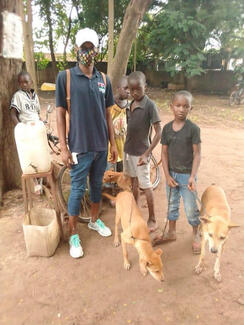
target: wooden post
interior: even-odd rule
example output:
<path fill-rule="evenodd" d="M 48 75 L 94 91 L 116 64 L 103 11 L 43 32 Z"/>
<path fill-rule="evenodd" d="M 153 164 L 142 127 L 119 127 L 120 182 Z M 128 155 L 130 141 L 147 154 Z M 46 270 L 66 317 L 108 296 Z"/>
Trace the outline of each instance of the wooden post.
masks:
<path fill-rule="evenodd" d="M 108 67 L 107 71 L 108 75 L 110 74 L 111 66 L 113 61 L 114 51 L 114 0 L 108 0 L 108 18 L 109 16 L 108 23 Z"/>
<path fill-rule="evenodd" d="M 21 171 L 18 157 L 14 137 L 14 124 L 12 123 L 9 111 L 9 107 L 13 93 L 17 90 L 17 76 L 22 68 L 22 59 L 19 55 L 15 56 L 14 51 L 16 51 L 17 45 L 21 49 L 21 39 L 18 35 L 20 31 L 18 30 L 12 33 L 13 38 L 17 38 L 12 40 L 8 39 L 7 41 L 12 43 L 13 52 L 9 55 L 9 47 L 7 51 L 3 44 L 4 22 L 3 13 L 16 14 L 16 20 L 20 19 L 20 0 L 1 0 L 0 3 L 0 76 L 1 74 L 0 83 L 0 158 L 0 203 L 1 205 L 3 192 L 21 185 Z M 13 25 L 8 26 L 8 31 L 12 31 Z"/>
<path fill-rule="evenodd" d="M 34 46 L 32 32 L 32 13 L 31 0 L 26 0 L 26 3 L 23 3 L 22 1 L 20 1 L 21 6 L 22 20 L 24 39 L 24 48 L 26 67 L 26 68 L 29 74 L 30 73 L 35 91 L 37 92 L 37 80 L 35 67 L 34 50 Z"/>

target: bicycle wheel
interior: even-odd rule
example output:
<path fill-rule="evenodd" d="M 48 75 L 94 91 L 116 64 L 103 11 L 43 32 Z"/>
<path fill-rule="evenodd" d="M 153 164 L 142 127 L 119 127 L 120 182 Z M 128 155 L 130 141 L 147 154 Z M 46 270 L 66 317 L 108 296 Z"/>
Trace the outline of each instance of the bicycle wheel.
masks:
<path fill-rule="evenodd" d="M 157 161 L 153 155 L 151 155 L 150 162 L 150 178 L 152 185 L 153 191 L 159 185 L 161 178 L 160 169 L 158 164 Z"/>
<path fill-rule="evenodd" d="M 233 91 L 233 93 L 232 91 L 229 98 L 229 102 L 230 106 L 238 105 L 240 101 L 239 98 L 238 93 L 237 91 Z"/>
<path fill-rule="evenodd" d="M 67 208 L 68 204 L 68 200 L 70 193 L 70 188 L 71 184 L 70 175 L 69 169 L 65 166 L 63 166 L 60 171 L 58 175 L 58 195 L 60 203 L 64 211 L 68 214 Z M 78 221 L 84 223 L 88 223 L 90 220 L 90 208 L 89 189 L 87 185 L 87 187 L 83 198 L 81 201 L 81 211 L 79 216 L 78 217 Z"/>

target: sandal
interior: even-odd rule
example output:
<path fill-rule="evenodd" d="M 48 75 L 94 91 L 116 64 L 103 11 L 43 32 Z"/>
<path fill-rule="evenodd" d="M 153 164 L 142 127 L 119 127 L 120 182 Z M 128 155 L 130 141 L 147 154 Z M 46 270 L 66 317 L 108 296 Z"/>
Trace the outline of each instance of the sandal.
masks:
<path fill-rule="evenodd" d="M 153 247 L 157 245 L 163 244 L 169 242 L 176 241 L 176 235 L 177 234 L 173 233 L 169 235 L 169 233 L 167 233 L 164 235 L 158 236 L 153 239 L 152 241 L 152 245 Z"/>

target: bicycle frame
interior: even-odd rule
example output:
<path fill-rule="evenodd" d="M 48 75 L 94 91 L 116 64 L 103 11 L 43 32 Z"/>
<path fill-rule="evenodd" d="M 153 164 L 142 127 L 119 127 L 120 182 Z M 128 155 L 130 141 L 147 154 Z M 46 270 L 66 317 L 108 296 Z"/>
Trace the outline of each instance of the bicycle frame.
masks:
<path fill-rule="evenodd" d="M 53 107 L 49 104 L 47 107 L 45 119 L 43 122 L 45 124 L 47 133 L 48 144 L 53 153 L 57 154 L 55 155 L 60 155 L 61 151 L 59 147 L 58 146 L 59 142 L 59 138 L 57 136 L 53 135 L 53 130 L 51 126 L 50 119 L 50 115 L 53 111 Z"/>

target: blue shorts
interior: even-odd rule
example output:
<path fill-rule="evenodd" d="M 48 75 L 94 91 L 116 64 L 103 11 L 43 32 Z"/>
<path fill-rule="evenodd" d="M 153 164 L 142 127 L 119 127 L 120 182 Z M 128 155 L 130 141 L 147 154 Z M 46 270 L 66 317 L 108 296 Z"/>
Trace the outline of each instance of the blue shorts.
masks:
<path fill-rule="evenodd" d="M 68 214 L 71 216 L 78 216 L 80 212 L 81 205 L 81 201 L 84 195 L 87 185 L 87 177 L 89 174 L 89 184 L 90 200 L 95 203 L 100 202 L 101 198 L 102 182 L 107 163 L 107 151 L 100 152 L 89 152 L 80 154 L 77 156 L 78 164 L 73 165 L 70 171 L 71 181 L 71 190 L 68 202 Z"/>
<path fill-rule="evenodd" d="M 186 174 L 176 173 L 171 171 L 170 173 L 171 177 L 180 185 L 174 188 L 170 188 L 166 183 L 166 189 L 168 201 L 170 196 L 168 216 L 168 220 L 174 221 L 178 219 L 179 215 L 180 197 L 183 197 L 184 208 L 188 221 L 191 226 L 196 226 L 200 224 L 199 215 L 200 213 L 196 202 L 196 198 L 193 192 L 188 189 L 188 181 L 190 177 L 190 174 Z"/>

